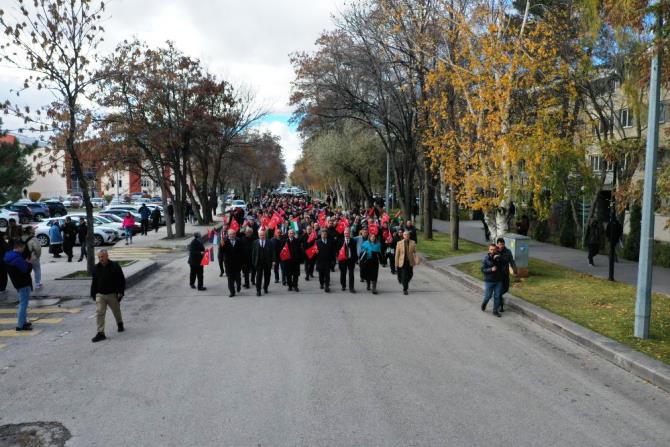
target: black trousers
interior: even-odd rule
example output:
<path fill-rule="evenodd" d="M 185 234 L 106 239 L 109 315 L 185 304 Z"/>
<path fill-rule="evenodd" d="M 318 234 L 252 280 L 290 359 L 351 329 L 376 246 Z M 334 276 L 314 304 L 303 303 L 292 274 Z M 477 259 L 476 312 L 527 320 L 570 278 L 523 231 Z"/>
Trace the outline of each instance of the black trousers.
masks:
<path fill-rule="evenodd" d="M 391 271 L 392 274 L 396 274 L 395 262 L 395 258 L 394 254 L 388 253 L 385 255 L 388 263 L 389 263 Z"/>
<path fill-rule="evenodd" d="M 224 257 L 220 255 L 217 256 L 218 260 L 218 264 L 220 269 L 220 273 L 223 274 L 225 273 L 224 262 Z"/>
<path fill-rule="evenodd" d="M 195 266 L 196 265 L 190 265 L 190 283 L 189 281 L 190 286 L 194 286 L 197 278 L 197 287 L 202 289 L 203 285 L 203 270 L 204 272 L 203 266 L 199 265 Z"/>
<path fill-rule="evenodd" d="M 63 244 L 63 250 L 68 258 L 70 261 L 73 257 L 73 249 L 75 242 L 71 239 L 65 238 Z"/>
<path fill-rule="evenodd" d="M 328 268 L 324 268 L 326 269 L 322 269 L 318 270 L 319 277 L 319 281 L 320 285 L 327 287 L 331 286 L 330 285 L 330 269 Z"/>
<path fill-rule="evenodd" d="M 265 267 L 260 267 L 255 269 L 255 283 L 257 292 L 259 293 L 261 292 L 261 288 L 265 291 L 267 291 L 269 286 L 272 270 L 273 269 L 269 266 Z"/>
<path fill-rule="evenodd" d="M 314 271 L 316 262 L 316 258 L 315 256 L 312 260 L 306 259 L 305 262 L 305 268 L 306 280 L 310 277 L 314 277 Z"/>
<path fill-rule="evenodd" d="M 244 264 L 242 267 L 242 272 L 244 279 L 244 287 L 249 289 L 250 285 L 250 276 L 251 268 L 250 264 Z"/>
<path fill-rule="evenodd" d="M 406 291 L 413 276 L 413 267 L 406 261 L 404 265 L 398 269 L 398 278 L 403 287 L 403 291 Z"/>
<path fill-rule="evenodd" d="M 354 278 L 355 262 L 351 260 L 348 260 L 344 262 L 339 262 L 340 276 L 340 282 L 343 289 L 347 289 L 347 277 L 349 284 L 349 290 L 354 290 Z"/>
<path fill-rule="evenodd" d="M 298 282 L 300 274 L 300 263 L 296 262 L 288 261 L 283 264 L 284 270 L 286 275 L 287 285 L 290 287 L 298 287 Z"/>
<path fill-rule="evenodd" d="M 593 263 L 593 258 L 599 253 L 600 245 L 598 244 L 588 244 L 588 257 L 589 263 Z"/>
<path fill-rule="evenodd" d="M 5 291 L 7 286 L 8 280 L 8 278 L 5 264 L 1 259 L 0 261 L 0 291 Z"/>
<path fill-rule="evenodd" d="M 510 283 L 510 276 L 508 272 L 502 274 L 502 289 L 500 294 L 501 296 L 508 292 L 509 291 Z"/>
<path fill-rule="evenodd" d="M 228 288 L 231 294 L 235 294 L 236 290 L 239 291 L 241 287 L 241 274 L 240 270 L 233 270 L 229 268 L 227 274 Z"/>
<path fill-rule="evenodd" d="M 149 221 L 144 219 L 142 219 L 140 223 L 141 225 L 141 234 L 143 235 L 147 235 L 149 227 Z"/>
<path fill-rule="evenodd" d="M 83 260 L 83 258 L 87 258 L 86 241 L 84 241 L 80 243 L 80 256 L 79 260 Z"/>

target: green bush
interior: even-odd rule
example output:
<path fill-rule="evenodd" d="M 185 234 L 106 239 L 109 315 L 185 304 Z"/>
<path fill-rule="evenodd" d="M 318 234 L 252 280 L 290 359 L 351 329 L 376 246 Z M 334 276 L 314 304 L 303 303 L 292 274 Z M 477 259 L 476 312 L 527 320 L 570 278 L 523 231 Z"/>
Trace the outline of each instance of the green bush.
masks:
<path fill-rule="evenodd" d="M 638 205 L 632 205 L 630 212 L 630 233 L 624 238 L 623 257 L 626 259 L 634 261 L 638 261 L 639 257 L 641 230 L 641 207 Z"/>
<path fill-rule="evenodd" d="M 546 220 L 541 220 L 536 222 L 532 229 L 532 238 L 540 242 L 546 242 L 549 238 L 550 235 L 548 223 Z"/>
<path fill-rule="evenodd" d="M 661 242 L 655 242 L 654 247 L 653 265 L 670 268 L 670 244 Z M 639 244 L 638 249 L 639 251 Z"/>
<path fill-rule="evenodd" d="M 570 213 L 568 203 L 566 203 L 562 210 L 560 218 L 559 235 L 559 242 L 561 246 L 567 247 L 574 248 L 576 243 L 575 227 L 574 222 Z"/>

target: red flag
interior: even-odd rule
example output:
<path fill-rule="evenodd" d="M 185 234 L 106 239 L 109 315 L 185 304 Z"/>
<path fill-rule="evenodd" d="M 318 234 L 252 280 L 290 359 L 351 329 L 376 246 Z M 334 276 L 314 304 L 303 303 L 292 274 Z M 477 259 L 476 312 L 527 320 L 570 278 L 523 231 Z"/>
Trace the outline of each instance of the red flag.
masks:
<path fill-rule="evenodd" d="M 206 250 L 203 257 L 201 261 L 201 266 L 205 266 L 209 265 L 210 261 L 210 251 L 208 250 Z"/>
<path fill-rule="evenodd" d="M 375 214 L 375 212 L 374 207 L 371 207 L 367 214 L 368 214 L 369 217 L 373 217 Z"/>
<path fill-rule="evenodd" d="M 287 261 L 291 260 L 291 254 L 290 252 L 288 243 L 286 243 L 284 247 L 282 249 L 280 253 L 280 260 L 283 261 Z"/>
<path fill-rule="evenodd" d="M 381 218 L 381 223 L 389 222 L 390 220 L 390 219 L 389 215 L 385 212 L 384 212 Z"/>
<path fill-rule="evenodd" d="M 313 231 L 312 232 L 309 236 L 307 240 L 308 245 L 309 244 L 316 240 L 316 233 L 317 232 Z"/>
<path fill-rule="evenodd" d="M 394 216 L 397 218 L 399 218 L 402 214 L 402 210 L 401 210 Z"/>
<path fill-rule="evenodd" d="M 268 227 L 270 222 L 270 218 L 266 216 L 262 216 L 264 217 L 261 217 L 261 226 L 264 227 Z"/>
<path fill-rule="evenodd" d="M 343 262 L 347 260 L 346 251 L 346 245 L 344 242 L 338 254 L 337 259 L 338 262 Z"/>
<path fill-rule="evenodd" d="M 309 260 L 311 260 L 318 252 L 318 248 L 316 243 L 306 250 L 306 254 Z"/>
<path fill-rule="evenodd" d="M 383 237 L 387 244 L 391 243 L 392 241 L 392 236 L 391 232 L 387 229 L 384 229 L 383 232 Z"/>
<path fill-rule="evenodd" d="M 278 211 L 281 216 L 285 216 L 285 211 L 281 208 L 279 208 Z"/>
<path fill-rule="evenodd" d="M 379 232 L 379 228 L 377 224 L 370 224 L 368 228 L 369 230 L 369 234 L 377 236 Z"/>
<path fill-rule="evenodd" d="M 240 226 L 236 219 L 233 219 L 231 223 L 230 224 L 230 229 L 234 230 L 237 234 L 238 230 L 239 232 Z"/>
<path fill-rule="evenodd" d="M 343 233 L 346 228 L 345 222 L 342 220 L 337 224 L 336 229 L 336 231 L 341 234 Z"/>

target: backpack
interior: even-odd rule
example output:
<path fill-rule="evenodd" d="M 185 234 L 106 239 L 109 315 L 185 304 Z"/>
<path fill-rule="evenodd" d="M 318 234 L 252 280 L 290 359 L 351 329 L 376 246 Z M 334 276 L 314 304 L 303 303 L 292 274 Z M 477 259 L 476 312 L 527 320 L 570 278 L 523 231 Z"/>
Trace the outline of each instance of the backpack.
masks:
<path fill-rule="evenodd" d="M 22 257 L 25 259 L 30 259 L 32 255 L 32 251 L 28 245 L 29 241 L 33 239 L 33 236 L 31 236 L 23 242 L 25 245 L 22 253 Z"/>

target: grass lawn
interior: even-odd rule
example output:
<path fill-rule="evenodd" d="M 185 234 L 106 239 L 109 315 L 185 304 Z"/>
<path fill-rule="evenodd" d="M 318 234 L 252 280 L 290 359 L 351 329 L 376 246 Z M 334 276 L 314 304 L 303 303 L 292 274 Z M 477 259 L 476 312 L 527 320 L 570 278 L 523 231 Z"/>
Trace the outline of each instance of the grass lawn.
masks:
<path fill-rule="evenodd" d="M 77 271 L 56 279 L 90 279 L 91 277 L 86 269 L 81 271 Z M 116 261 L 121 267 L 125 267 L 134 264 L 137 260 L 120 260 Z"/>
<path fill-rule="evenodd" d="M 515 282 L 511 287 L 511 293 L 532 303 L 666 363 L 670 365 L 670 298 L 661 294 L 654 293 L 652 297 L 652 310 L 650 338 L 643 340 L 633 337 L 635 302 L 635 288 L 631 285 L 613 282 L 581 273 L 543 261 L 530 259 L 530 278 Z M 480 262 L 472 262 L 455 266 L 460 270 L 481 280 Z"/>
<path fill-rule="evenodd" d="M 485 248 L 481 245 L 460 239 L 459 242 L 459 250 L 455 251 L 451 249 L 451 239 L 449 234 L 434 232 L 432 241 L 422 239 L 421 234 L 417 235 L 419 236 L 418 251 L 425 255 L 428 260 L 432 260 L 455 256 L 458 256 L 478 252 L 482 253 L 482 257 L 485 252 Z"/>

